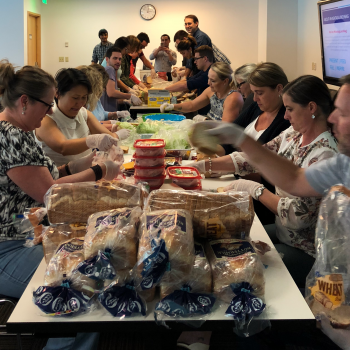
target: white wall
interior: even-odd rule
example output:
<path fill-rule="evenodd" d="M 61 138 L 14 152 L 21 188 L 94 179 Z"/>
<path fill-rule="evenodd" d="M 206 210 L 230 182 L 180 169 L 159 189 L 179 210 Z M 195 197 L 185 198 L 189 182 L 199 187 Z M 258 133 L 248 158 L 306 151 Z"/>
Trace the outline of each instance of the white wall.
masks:
<path fill-rule="evenodd" d="M 23 32 L 24 28 L 23 17 L 23 0 L 0 0 L 1 17 L 0 22 L 0 60 L 6 58 L 15 65 L 22 66 L 24 63 L 23 56 L 24 58 L 24 43 Z"/>
<path fill-rule="evenodd" d="M 108 29 L 110 41 L 114 42 L 117 37 L 132 34 L 136 35 L 142 31 L 146 32 L 150 37 L 151 42 L 144 52 L 148 58 L 152 50 L 160 44 L 160 36 L 165 33 L 170 35 L 171 39 L 177 30 L 184 29 L 184 16 L 193 13 L 199 17 L 199 27 L 210 36 L 212 40 L 231 60 L 233 68 L 248 62 L 256 62 L 258 54 L 258 24 L 259 0 L 209 0 L 194 0 L 190 1 L 180 0 L 175 2 L 170 0 L 154 0 L 150 2 L 156 7 L 157 15 L 152 21 L 144 21 L 140 16 L 140 7 L 146 2 L 139 0 L 128 1 L 122 0 L 53 0 L 41 6 L 42 24 L 42 67 L 53 74 L 62 67 L 75 67 L 82 64 L 90 64 L 93 47 L 99 42 L 98 33 L 99 29 L 104 28 Z M 69 63 L 59 63 L 58 56 L 69 57 Z M 64 45 L 65 41 L 70 43 L 68 49 Z M 174 49 L 173 43 L 170 47 Z"/>

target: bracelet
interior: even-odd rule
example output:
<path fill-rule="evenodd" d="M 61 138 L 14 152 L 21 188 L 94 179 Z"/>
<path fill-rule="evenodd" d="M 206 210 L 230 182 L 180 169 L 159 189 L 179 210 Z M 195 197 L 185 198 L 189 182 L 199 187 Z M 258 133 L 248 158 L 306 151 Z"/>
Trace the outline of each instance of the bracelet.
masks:
<path fill-rule="evenodd" d="M 211 157 L 208 158 L 209 162 L 209 170 L 208 171 L 211 176 L 212 172 L 212 162 Z"/>
<path fill-rule="evenodd" d="M 68 164 L 69 163 L 65 164 L 65 170 L 68 176 L 71 175 L 72 175 L 72 174 L 69 168 Z"/>
<path fill-rule="evenodd" d="M 94 171 L 95 175 L 95 181 L 97 181 L 101 179 L 102 179 L 103 174 L 101 166 L 97 164 L 98 165 L 95 165 L 89 168 L 92 169 Z"/>

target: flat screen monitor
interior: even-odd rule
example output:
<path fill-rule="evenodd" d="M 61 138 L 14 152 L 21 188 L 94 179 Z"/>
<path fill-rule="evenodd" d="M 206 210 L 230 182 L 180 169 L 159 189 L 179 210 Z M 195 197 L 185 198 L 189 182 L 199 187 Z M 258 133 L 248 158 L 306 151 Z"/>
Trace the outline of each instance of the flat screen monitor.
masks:
<path fill-rule="evenodd" d="M 323 79 L 326 83 L 340 86 L 340 78 L 345 75 L 350 74 L 350 0 L 326 0 L 317 2 L 318 4 L 322 56 L 323 74 Z"/>

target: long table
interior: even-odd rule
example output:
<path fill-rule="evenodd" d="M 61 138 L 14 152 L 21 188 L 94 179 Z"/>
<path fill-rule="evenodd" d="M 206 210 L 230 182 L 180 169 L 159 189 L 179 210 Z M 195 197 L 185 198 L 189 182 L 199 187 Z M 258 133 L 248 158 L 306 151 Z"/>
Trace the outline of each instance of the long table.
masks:
<path fill-rule="evenodd" d="M 117 326 L 119 331 L 141 328 L 144 331 L 148 329 L 152 331 L 161 329 L 155 325 L 153 312 L 156 300 L 148 304 L 147 316 L 137 316 L 123 319 L 113 318 L 105 309 L 99 309 L 92 313 L 75 317 L 65 318 L 41 316 L 39 309 L 32 303 L 32 294 L 43 282 L 46 265 L 43 259 L 7 323 L 8 332 L 19 333 L 51 333 L 69 334 L 77 332 L 97 332 L 116 331 Z M 266 317 L 272 320 L 309 320 L 314 319 L 313 315 L 275 248 L 260 221 L 255 214 L 255 216 L 251 230 L 251 238 L 268 243 L 273 249 L 261 258 L 266 267 L 265 274 L 266 284 L 265 299 L 268 310 Z M 217 327 L 228 327 L 232 330 L 233 320 L 224 316 L 227 306 L 219 308 L 208 317 L 201 329 L 213 330 Z M 233 176 L 227 176 L 217 179 L 206 179 L 202 181 L 203 190 L 212 190 L 226 185 L 234 180 Z M 174 327 L 179 327 L 170 317 L 166 322 Z M 126 160 L 131 157 L 127 155 Z"/>

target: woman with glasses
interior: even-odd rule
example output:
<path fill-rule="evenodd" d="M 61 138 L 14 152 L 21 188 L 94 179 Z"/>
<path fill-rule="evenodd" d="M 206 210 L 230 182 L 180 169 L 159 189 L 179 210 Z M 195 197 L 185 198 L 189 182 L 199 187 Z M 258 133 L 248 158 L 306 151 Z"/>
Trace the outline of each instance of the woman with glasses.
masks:
<path fill-rule="evenodd" d="M 236 69 L 234 73 L 234 79 L 236 83 L 236 87 L 238 90 L 242 95 L 244 99 L 244 104 L 242 108 L 242 112 L 243 111 L 253 103 L 254 94 L 250 88 L 250 84 L 248 83 L 248 79 L 251 73 L 256 69 L 257 65 L 252 63 L 253 64 L 246 64 Z"/>
<path fill-rule="evenodd" d="M 87 77 L 82 71 L 72 68 L 59 70 L 56 76 L 57 88 L 55 98 L 56 103 L 51 112 L 45 116 L 40 127 L 37 127 L 35 133 L 39 142 L 42 142 L 42 147 L 45 153 L 59 166 L 91 154 L 91 148 L 97 148 L 101 151 L 108 150 L 117 143 L 120 138 L 118 135 L 107 130 L 85 106 L 92 91 L 91 83 Z M 92 142 L 93 139 L 101 140 L 97 142 Z"/>
<path fill-rule="evenodd" d="M 229 64 L 221 62 L 217 62 L 212 64 L 208 74 L 208 83 L 209 87 L 200 95 L 192 101 L 182 103 L 173 105 L 171 104 L 165 104 L 161 105 L 160 110 L 161 112 L 175 110 L 185 113 L 196 111 L 210 104 L 210 110 L 206 116 L 198 115 L 194 117 L 194 121 L 202 121 L 206 119 L 217 120 L 221 120 L 225 122 L 233 122 L 238 116 L 243 105 L 243 99 L 240 93 L 234 89 L 234 83 L 232 79 L 232 70 Z"/>

